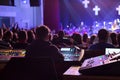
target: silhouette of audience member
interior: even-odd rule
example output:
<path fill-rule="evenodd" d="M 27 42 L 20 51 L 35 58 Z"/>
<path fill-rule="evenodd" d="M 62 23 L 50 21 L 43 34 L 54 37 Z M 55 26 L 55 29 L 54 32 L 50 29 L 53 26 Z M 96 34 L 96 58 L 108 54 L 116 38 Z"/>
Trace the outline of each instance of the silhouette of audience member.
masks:
<path fill-rule="evenodd" d="M 17 33 L 13 33 L 13 39 L 12 40 L 14 45 L 17 41 L 18 43 L 18 34 Z"/>
<path fill-rule="evenodd" d="M 117 34 L 115 33 L 111 33 L 110 36 L 112 43 L 115 47 L 119 46 L 117 44 Z"/>
<path fill-rule="evenodd" d="M 27 30 L 28 38 L 27 42 L 30 43 L 34 40 L 35 40 L 35 35 L 33 31 L 31 30 L 29 30 L 28 32 Z"/>
<path fill-rule="evenodd" d="M 29 58 L 34 58 L 45 57 L 49 57 L 53 59 L 55 61 L 63 61 L 64 59 L 63 55 L 60 53 L 56 46 L 52 45 L 49 41 L 50 30 L 47 26 L 43 25 L 41 26 L 36 28 L 36 40 L 33 41 L 29 46 L 26 51 L 26 56 L 24 57 Z"/>
<path fill-rule="evenodd" d="M 83 43 L 82 42 L 83 46 L 84 47 L 88 48 L 89 42 L 88 34 L 86 33 L 84 33 L 83 36 L 83 41 L 82 39 Z"/>
<path fill-rule="evenodd" d="M 16 33 L 20 31 L 20 29 L 17 23 L 14 23 L 12 26 L 11 31 L 14 33 Z"/>
<path fill-rule="evenodd" d="M 12 42 L 13 36 L 13 32 L 9 30 L 7 30 L 4 34 L 3 36 L 3 40 L 11 44 L 12 47 L 13 45 L 13 40 Z"/>
<path fill-rule="evenodd" d="M 69 39 L 67 38 L 69 37 L 65 37 L 65 35 L 64 31 L 60 31 L 58 32 L 58 36 L 54 41 L 54 43 L 52 40 L 53 43 L 59 47 L 59 48 L 64 47 L 71 45 L 71 43 Z"/>
<path fill-rule="evenodd" d="M 73 43 L 74 45 L 78 45 L 82 44 L 82 36 L 78 33 L 73 33 L 72 38 L 74 40 Z"/>
<path fill-rule="evenodd" d="M 3 29 L 3 33 L 7 31 L 7 27 L 6 24 L 3 23 L 1 27 Z"/>
<path fill-rule="evenodd" d="M 120 48 L 120 32 L 117 36 L 118 47 Z"/>
<path fill-rule="evenodd" d="M 92 35 L 90 38 L 89 43 L 90 45 L 94 44 L 94 41 L 97 36 L 96 35 Z"/>
<path fill-rule="evenodd" d="M 23 30 L 21 31 L 19 31 L 18 34 L 18 42 L 14 44 L 13 48 L 16 49 L 26 49 L 28 45 L 27 40 L 28 39 L 27 32 Z"/>
<path fill-rule="evenodd" d="M 57 34 L 54 34 L 52 38 L 51 42 L 56 45 L 57 44 L 57 40 L 58 36 Z"/>
<path fill-rule="evenodd" d="M 88 43 L 88 34 L 84 33 L 86 34 L 83 34 L 83 41 L 84 43 Z"/>
<path fill-rule="evenodd" d="M 92 45 L 87 49 L 92 50 L 105 50 L 105 48 L 113 48 L 115 47 L 111 44 L 107 43 L 108 38 L 109 36 L 109 32 L 107 30 L 103 29 L 101 29 L 100 31 L 99 29 L 98 35 L 97 35 L 99 40 L 98 43 Z"/>
<path fill-rule="evenodd" d="M 3 40 L 3 34 L 4 36 L 3 31 L 4 30 L 0 28 L 0 49 L 12 49 L 12 47 L 10 43 Z"/>

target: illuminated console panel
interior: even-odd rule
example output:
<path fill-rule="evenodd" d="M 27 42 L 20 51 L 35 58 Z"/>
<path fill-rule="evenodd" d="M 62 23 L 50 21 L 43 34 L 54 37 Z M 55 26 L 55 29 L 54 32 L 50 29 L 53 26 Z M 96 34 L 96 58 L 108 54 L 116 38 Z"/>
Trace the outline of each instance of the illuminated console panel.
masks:
<path fill-rule="evenodd" d="M 90 68 L 91 68 L 103 65 L 111 63 L 118 61 L 120 61 L 120 54 L 118 53 L 119 54 L 115 54 L 103 55 L 99 56 L 90 58 L 85 60 L 81 66 L 81 69 Z"/>
<path fill-rule="evenodd" d="M 8 50 L 4 49 L 6 50 L 0 50 L 0 60 L 10 60 L 11 57 L 24 57 L 25 55 L 26 50 L 17 50 L 19 49 L 15 50 L 10 50 L 6 49 Z"/>
<path fill-rule="evenodd" d="M 82 49 L 78 49 L 74 47 L 63 47 L 65 48 L 61 48 L 60 51 L 61 53 L 64 57 L 64 61 L 80 61 L 82 57 L 82 54 L 84 54 L 84 50 Z"/>
<path fill-rule="evenodd" d="M 120 64 L 119 65 L 120 61 L 120 54 L 118 54 L 120 53 L 116 54 L 112 55 L 114 54 L 107 55 L 103 55 L 95 57 L 90 58 L 85 60 L 81 66 L 79 70 L 80 73 L 87 75 L 109 75 L 116 76 L 120 76 L 120 74 L 119 70 Z"/>
<path fill-rule="evenodd" d="M 107 61 L 108 57 L 104 55 L 102 55 L 97 57 L 86 59 L 82 65 L 81 68 L 82 69 L 90 68 L 102 65 L 104 64 L 104 61 Z"/>

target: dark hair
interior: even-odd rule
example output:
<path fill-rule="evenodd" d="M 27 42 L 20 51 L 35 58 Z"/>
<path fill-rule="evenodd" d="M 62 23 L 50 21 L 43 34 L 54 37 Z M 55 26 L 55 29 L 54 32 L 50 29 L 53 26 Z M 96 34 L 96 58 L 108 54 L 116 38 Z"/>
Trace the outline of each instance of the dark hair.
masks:
<path fill-rule="evenodd" d="M 90 38 L 90 39 L 89 43 L 92 44 L 93 44 L 94 41 L 96 37 L 96 35 L 92 35 Z"/>
<path fill-rule="evenodd" d="M 111 33 L 110 35 L 112 42 L 113 45 L 117 45 L 117 34 L 115 33 Z"/>
<path fill-rule="evenodd" d="M 100 29 L 98 33 L 99 42 L 100 40 L 104 41 L 107 41 L 109 33 L 108 32 L 106 29 Z"/>
<path fill-rule="evenodd" d="M 13 33 L 13 39 L 11 39 L 15 42 L 17 42 L 18 38 L 18 34 L 17 33 Z"/>
<path fill-rule="evenodd" d="M 42 40 L 49 34 L 50 30 L 47 26 L 43 25 L 41 26 L 36 28 L 36 36 L 38 39 L 42 39 Z"/>
<path fill-rule="evenodd" d="M 64 37 L 65 34 L 64 31 L 59 31 L 58 33 L 58 37 Z"/>
<path fill-rule="evenodd" d="M 28 30 L 30 31 L 27 31 L 28 37 L 28 41 L 26 42 L 31 43 L 34 39 L 35 41 L 35 36 L 33 31 L 32 30 Z"/>
<path fill-rule="evenodd" d="M 4 29 L 0 28 L 0 38 L 4 37 L 3 36 L 3 30 Z"/>
<path fill-rule="evenodd" d="M 82 36 L 78 33 L 73 33 L 72 37 L 76 45 L 77 44 L 82 44 Z"/>
<path fill-rule="evenodd" d="M 27 40 L 28 36 L 27 37 L 27 32 L 23 30 L 21 31 L 19 31 L 18 34 L 18 38 L 19 42 L 21 40 Z"/>
<path fill-rule="evenodd" d="M 117 41 L 120 48 L 120 32 L 117 36 Z"/>
<path fill-rule="evenodd" d="M 83 34 L 83 42 L 87 42 L 88 40 L 88 34 L 84 33 L 86 34 Z"/>
<path fill-rule="evenodd" d="M 13 34 L 11 30 L 10 32 L 9 30 L 5 32 L 3 36 L 4 41 L 5 40 L 8 40 L 13 38 Z"/>

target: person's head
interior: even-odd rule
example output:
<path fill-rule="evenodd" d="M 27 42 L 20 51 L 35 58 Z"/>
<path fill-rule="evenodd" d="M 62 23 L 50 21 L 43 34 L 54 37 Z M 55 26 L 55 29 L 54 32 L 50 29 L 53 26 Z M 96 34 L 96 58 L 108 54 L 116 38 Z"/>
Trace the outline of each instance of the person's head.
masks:
<path fill-rule="evenodd" d="M 117 45 L 117 34 L 116 33 L 112 33 L 111 32 L 110 37 L 112 41 L 113 46 L 114 45 Z"/>
<path fill-rule="evenodd" d="M 120 48 L 120 32 L 117 36 L 117 41 Z"/>
<path fill-rule="evenodd" d="M 48 41 L 49 40 L 50 30 L 47 26 L 43 25 L 41 26 L 36 28 L 36 38 L 42 40 Z"/>
<path fill-rule="evenodd" d="M 0 39 L 4 38 L 3 37 L 3 30 L 4 29 L 0 28 Z"/>
<path fill-rule="evenodd" d="M 13 36 L 13 32 L 9 30 L 5 32 L 4 33 L 4 37 L 3 35 L 4 40 L 8 41 L 12 40 Z"/>
<path fill-rule="evenodd" d="M 28 41 L 26 42 L 31 43 L 34 39 L 35 41 L 35 35 L 33 31 L 32 30 L 28 30 L 30 31 L 27 31 L 28 37 Z"/>
<path fill-rule="evenodd" d="M 73 33 L 72 38 L 77 44 L 82 44 L 82 36 L 78 33 Z"/>
<path fill-rule="evenodd" d="M 109 32 L 105 29 L 100 29 L 98 33 L 99 42 L 107 42 L 109 34 Z"/>
<path fill-rule="evenodd" d="M 90 39 L 89 43 L 92 44 L 93 44 L 94 41 L 97 36 L 95 34 L 91 36 Z"/>
<path fill-rule="evenodd" d="M 13 37 L 12 41 L 17 42 L 18 40 L 18 34 L 17 33 L 13 33 Z"/>
<path fill-rule="evenodd" d="M 83 35 L 83 42 L 86 42 L 84 43 L 88 42 L 88 34 L 86 33 L 84 34 Z"/>
<path fill-rule="evenodd" d="M 27 33 L 26 31 L 22 30 L 23 31 L 19 31 L 18 34 L 18 41 L 21 42 L 26 42 L 28 38 Z"/>
<path fill-rule="evenodd" d="M 63 38 L 65 35 L 64 31 L 59 31 L 58 33 L 58 37 L 59 37 Z"/>

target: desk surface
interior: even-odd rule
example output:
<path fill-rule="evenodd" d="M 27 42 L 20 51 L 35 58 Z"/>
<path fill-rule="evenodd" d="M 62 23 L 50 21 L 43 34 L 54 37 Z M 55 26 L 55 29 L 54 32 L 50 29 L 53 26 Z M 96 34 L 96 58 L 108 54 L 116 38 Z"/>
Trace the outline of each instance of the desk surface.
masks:
<path fill-rule="evenodd" d="M 92 80 L 120 80 L 120 77 L 119 76 L 115 77 L 111 76 L 95 76 L 83 75 L 80 73 L 78 71 L 80 67 L 81 66 L 71 66 L 63 75 L 63 80 L 89 80 L 87 79 Z"/>
<path fill-rule="evenodd" d="M 72 66 L 62 75 L 72 75 L 77 76 L 81 75 L 78 71 L 80 67 L 81 66 Z"/>

